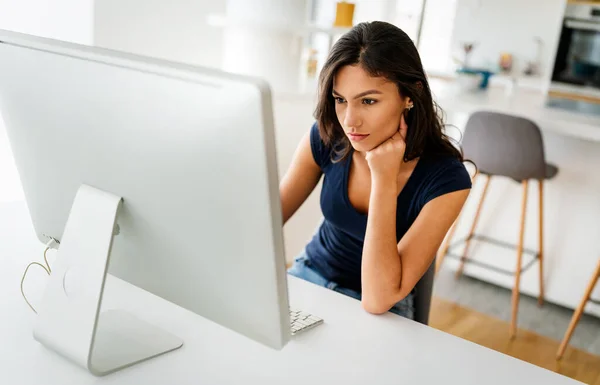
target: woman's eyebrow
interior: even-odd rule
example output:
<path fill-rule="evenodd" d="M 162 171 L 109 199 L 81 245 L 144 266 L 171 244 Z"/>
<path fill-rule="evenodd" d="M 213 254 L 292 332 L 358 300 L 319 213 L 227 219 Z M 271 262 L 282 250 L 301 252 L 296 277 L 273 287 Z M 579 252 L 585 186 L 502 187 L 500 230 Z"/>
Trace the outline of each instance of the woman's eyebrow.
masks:
<path fill-rule="evenodd" d="M 356 95 L 355 95 L 353 99 L 357 99 L 367 95 L 374 94 L 382 94 L 382 92 L 378 90 L 374 89 L 372 89 L 360 93 Z M 342 95 L 335 90 L 332 90 L 332 93 L 335 95 L 342 97 Z"/>

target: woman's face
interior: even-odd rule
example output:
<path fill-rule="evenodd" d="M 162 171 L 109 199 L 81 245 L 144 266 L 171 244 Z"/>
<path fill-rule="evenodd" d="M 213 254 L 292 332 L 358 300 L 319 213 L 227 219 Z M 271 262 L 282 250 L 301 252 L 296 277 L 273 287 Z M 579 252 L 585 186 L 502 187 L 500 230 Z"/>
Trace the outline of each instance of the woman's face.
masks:
<path fill-rule="evenodd" d="M 360 152 L 368 152 L 391 137 L 399 130 L 402 115 L 408 104 L 413 103 L 407 98 L 403 98 L 399 93 L 396 84 L 382 77 L 372 77 L 358 65 L 349 65 L 339 69 L 334 78 L 333 92 L 336 114 L 339 122 L 354 149 Z"/>

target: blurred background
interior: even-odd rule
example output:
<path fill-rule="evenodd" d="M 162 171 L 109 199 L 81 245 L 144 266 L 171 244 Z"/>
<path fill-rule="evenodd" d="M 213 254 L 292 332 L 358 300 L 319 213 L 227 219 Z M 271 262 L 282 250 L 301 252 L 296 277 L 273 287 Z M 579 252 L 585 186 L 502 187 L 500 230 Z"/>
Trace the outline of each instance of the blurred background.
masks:
<path fill-rule="evenodd" d="M 500 175 L 476 176 L 471 196 L 438 256 L 431 326 L 591 384 L 600 384 L 600 307 L 593 299 L 600 299 L 600 285 L 594 288 L 600 256 L 600 133 L 600 2 L 561 0 L 362 0 L 353 1 L 303 0 L 0 0 L 0 28 L 89 45 L 103 47 L 266 78 L 272 86 L 280 177 L 285 172 L 300 138 L 312 125 L 318 74 L 333 43 L 356 23 L 383 19 L 400 27 L 415 41 L 437 102 L 444 111 L 448 134 L 461 142 L 468 131 L 469 118 L 477 111 L 493 111 L 528 119 L 539 128 L 543 141 L 537 144 L 554 172 L 542 177 L 544 189 L 534 180 L 524 190 L 524 181 Z M 0 115 L 0 221 L 10 227 L 18 208 L 27 208 Z M 285 228 L 286 258 L 290 263 L 312 235 L 321 220 L 317 189 Z M 510 339 L 511 294 L 515 290 L 521 294 L 517 338 Z M 561 362 L 555 357 L 571 323 L 573 332 Z M 519 245 L 524 249 L 519 287 L 514 289 Z M 544 306 L 538 306 L 540 291 L 540 248 L 543 252 Z M 459 267 L 462 256 L 468 257 L 464 269 Z"/>

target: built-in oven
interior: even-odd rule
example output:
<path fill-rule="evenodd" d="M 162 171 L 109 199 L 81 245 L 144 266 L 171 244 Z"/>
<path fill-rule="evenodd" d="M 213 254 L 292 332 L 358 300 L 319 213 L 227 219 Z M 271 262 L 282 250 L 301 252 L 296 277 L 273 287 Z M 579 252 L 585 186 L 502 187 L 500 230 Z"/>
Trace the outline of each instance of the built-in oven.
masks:
<path fill-rule="evenodd" d="M 577 4 L 573 3 L 567 5 L 564 18 L 551 79 L 551 86 L 549 92 L 550 101 L 556 106 L 579 110 L 586 112 L 600 113 L 600 4 L 595 4 L 591 2 Z"/>

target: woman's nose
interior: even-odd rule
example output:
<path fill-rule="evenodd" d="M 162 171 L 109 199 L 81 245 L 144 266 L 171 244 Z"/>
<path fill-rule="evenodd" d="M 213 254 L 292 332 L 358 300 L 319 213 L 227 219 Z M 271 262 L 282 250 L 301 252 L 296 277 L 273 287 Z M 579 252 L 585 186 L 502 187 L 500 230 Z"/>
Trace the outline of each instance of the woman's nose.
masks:
<path fill-rule="evenodd" d="M 353 128 L 360 127 L 361 123 L 362 123 L 361 120 L 359 112 L 355 108 L 348 106 L 346 109 L 344 119 L 344 126 L 347 128 Z"/>

